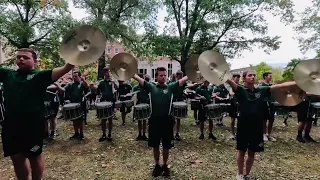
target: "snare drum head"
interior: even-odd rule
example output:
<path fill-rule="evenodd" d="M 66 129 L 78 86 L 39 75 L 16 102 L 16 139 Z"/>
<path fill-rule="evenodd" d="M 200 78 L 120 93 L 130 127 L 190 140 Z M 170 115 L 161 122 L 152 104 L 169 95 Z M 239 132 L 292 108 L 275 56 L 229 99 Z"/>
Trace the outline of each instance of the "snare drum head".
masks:
<path fill-rule="evenodd" d="M 187 106 L 187 103 L 185 102 L 173 102 L 172 105 L 174 107 L 183 107 Z"/>
<path fill-rule="evenodd" d="M 132 100 L 126 100 L 122 102 L 126 103 L 130 103 L 134 101 Z"/>
<path fill-rule="evenodd" d="M 149 105 L 147 104 L 137 104 L 137 105 L 133 107 L 136 109 L 148 109 L 149 107 Z"/>
<path fill-rule="evenodd" d="M 96 103 L 96 107 L 101 107 L 102 108 L 107 107 L 111 107 L 112 105 L 112 103 L 110 102 L 98 102 L 100 103 Z"/>
<path fill-rule="evenodd" d="M 117 102 L 114 103 L 116 104 L 122 104 L 122 102 L 121 101 L 117 101 Z"/>
<path fill-rule="evenodd" d="M 312 106 L 316 108 L 320 108 L 320 102 L 315 102 L 317 103 L 311 103 Z"/>
<path fill-rule="evenodd" d="M 79 107 L 80 107 L 80 103 L 68 103 L 70 104 L 65 104 L 63 107 L 63 109 L 67 110 L 70 109 L 75 109 Z"/>
<path fill-rule="evenodd" d="M 273 105 L 276 106 L 283 106 L 281 104 L 277 102 L 273 102 Z"/>
<path fill-rule="evenodd" d="M 220 107 L 220 105 L 218 104 L 209 104 L 204 107 L 211 109 L 212 109 Z"/>

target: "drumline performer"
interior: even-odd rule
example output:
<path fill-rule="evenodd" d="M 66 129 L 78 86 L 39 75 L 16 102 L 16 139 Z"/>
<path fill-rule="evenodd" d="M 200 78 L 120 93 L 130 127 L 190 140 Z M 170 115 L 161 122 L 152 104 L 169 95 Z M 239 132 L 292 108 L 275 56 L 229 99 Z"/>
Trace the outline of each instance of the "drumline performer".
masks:
<path fill-rule="evenodd" d="M 107 66 L 103 68 L 104 75 L 104 79 L 99 81 L 97 86 L 96 84 L 95 87 L 97 90 L 97 95 L 101 96 L 100 101 L 101 102 L 107 101 L 108 102 L 112 102 L 114 107 L 115 99 L 114 90 L 116 90 L 119 88 L 118 87 L 115 82 L 111 79 L 109 70 L 109 66 Z M 101 120 L 101 124 L 102 134 L 101 139 L 100 137 L 99 142 L 106 141 L 104 140 L 112 141 L 112 130 L 113 126 L 112 117 L 109 117 L 111 118 Z M 107 122 L 108 120 L 108 137 L 106 134 Z"/>
<path fill-rule="evenodd" d="M 169 152 L 173 146 L 173 131 L 174 121 L 171 115 L 171 106 L 173 97 L 173 93 L 178 90 L 178 87 L 183 85 L 189 78 L 185 76 L 180 80 L 170 84 L 166 84 L 167 77 L 167 72 L 166 68 L 162 67 L 158 67 L 156 70 L 157 85 L 152 84 L 154 83 L 146 82 L 142 77 L 141 79 L 138 75 L 134 75 L 134 79 L 138 81 L 140 85 L 150 93 L 152 113 L 149 122 L 149 138 L 148 145 L 153 148 L 154 159 L 156 164 L 152 174 L 155 177 L 163 175 L 164 176 L 170 176 L 170 171 L 167 165 L 169 156 Z M 160 157 L 160 149 L 159 151 L 160 142 L 162 142 L 163 152 L 163 164 L 164 165 L 160 166 L 159 155 Z"/>
<path fill-rule="evenodd" d="M 237 104 L 237 100 L 235 95 L 230 85 L 228 83 L 226 88 L 228 89 L 230 97 L 231 97 L 231 101 L 229 109 L 229 112 L 228 112 L 231 119 L 231 132 L 232 134 L 231 139 L 235 140 L 236 139 L 235 124 L 236 119 L 238 119 L 238 114 L 237 109 L 238 111 Z M 240 74 L 233 74 L 232 79 L 238 86 L 240 82 Z"/>
<path fill-rule="evenodd" d="M 173 102 L 177 102 L 176 101 L 180 102 L 185 101 L 184 92 L 185 88 L 187 87 L 187 83 L 185 82 L 181 87 L 180 85 L 178 89 L 173 95 Z M 180 141 L 181 141 L 181 138 L 179 133 L 180 131 L 181 123 L 181 119 L 177 118 L 175 118 L 175 127 L 176 133 L 174 137 L 175 140 Z M 178 70 L 175 75 L 176 81 L 178 81 L 183 78 L 183 72 L 180 70 Z"/>
<path fill-rule="evenodd" d="M 197 101 L 196 94 L 196 90 L 201 84 L 196 83 L 192 82 L 190 84 L 189 83 L 187 88 L 188 94 L 190 94 L 188 93 L 192 94 L 193 98 L 189 99 L 192 101 Z M 194 119 L 197 125 L 198 124 L 200 123 L 198 119 L 198 111 L 199 107 L 195 105 L 194 106 L 191 102 L 191 109 L 194 113 L 193 112 Z"/>
<path fill-rule="evenodd" d="M 233 80 L 227 80 L 227 83 L 230 84 L 236 96 L 239 103 L 240 116 L 237 125 L 237 159 L 238 170 L 237 179 L 240 180 L 248 179 L 254 161 L 255 153 L 264 151 L 263 131 L 264 125 L 264 117 L 259 110 L 264 106 L 264 98 L 269 97 L 274 90 L 281 88 L 287 87 L 296 86 L 296 82 L 287 82 L 285 83 L 262 87 L 263 86 L 255 87 L 256 76 L 256 72 L 252 70 L 248 70 L 243 73 L 244 86 L 236 84 Z M 246 151 L 248 151 L 248 157 L 245 163 L 246 165 L 246 170 L 247 171 L 243 172 L 244 166 L 244 159 Z"/>
<path fill-rule="evenodd" d="M 57 86 L 54 84 L 47 87 L 47 91 L 45 97 L 44 96 L 44 101 L 46 101 L 50 102 L 50 107 L 52 110 L 53 111 L 51 116 L 48 117 L 45 121 L 45 136 L 44 138 L 49 141 L 54 140 L 56 134 L 57 116 L 59 109 L 59 104 L 60 106 L 59 99 L 59 92 Z M 54 95 L 49 95 L 48 93 L 52 93 Z M 50 135 L 49 132 L 49 126 L 50 128 Z"/>
<path fill-rule="evenodd" d="M 220 84 L 220 85 L 214 87 L 213 93 L 217 94 L 216 95 L 215 102 L 217 104 L 221 103 L 225 103 L 226 104 L 230 102 L 229 97 L 229 92 L 226 88 L 224 84 Z M 222 117 L 218 119 L 218 121 L 216 125 L 219 126 L 224 126 L 223 121 L 222 123 L 223 119 L 223 115 Z"/>
<path fill-rule="evenodd" d="M 275 101 L 272 96 L 270 96 L 265 98 L 265 107 L 263 107 L 265 116 L 265 121 L 264 136 L 263 134 L 264 141 L 275 141 L 277 140 L 273 137 L 271 135 L 272 130 L 275 117 L 274 105 L 272 103 L 276 102 Z M 263 75 L 263 82 L 258 86 L 272 86 L 273 84 L 271 83 L 272 79 L 272 73 L 270 72 L 264 72 Z"/>
<path fill-rule="evenodd" d="M 132 98 L 132 93 L 131 95 L 132 90 L 132 86 L 127 83 L 128 82 L 120 81 L 118 79 L 119 84 L 118 89 L 118 99 L 123 102 L 124 101 L 131 100 Z M 125 119 L 127 114 L 131 112 L 131 108 L 133 107 L 126 107 L 125 103 L 124 105 L 123 103 L 120 109 L 122 120 L 122 125 L 125 125 Z"/>
<path fill-rule="evenodd" d="M 212 98 L 217 96 L 213 94 L 213 89 L 209 87 L 209 83 L 208 81 L 204 81 L 202 85 L 197 88 L 196 91 L 197 96 L 200 96 L 200 106 L 198 110 L 198 119 L 200 123 L 200 133 L 199 139 L 202 140 L 204 139 L 204 122 L 205 122 L 207 118 L 205 112 L 205 105 L 212 103 Z M 209 123 L 209 139 L 215 140 L 217 139 L 213 134 L 213 121 L 212 119 L 208 119 Z"/>
<path fill-rule="evenodd" d="M 87 116 L 86 102 L 86 98 L 85 95 L 87 92 L 88 88 L 88 84 L 85 80 L 83 76 L 82 78 L 80 71 L 74 71 L 72 74 L 73 78 L 73 82 L 69 83 L 63 88 L 57 84 L 56 84 L 60 91 L 65 92 L 65 94 L 69 99 L 71 103 L 80 103 L 81 107 L 83 111 L 83 115 L 79 118 L 75 120 L 73 120 L 74 134 L 74 135 L 70 137 L 70 140 L 76 139 L 80 140 L 84 140 L 84 127 Z"/>
<path fill-rule="evenodd" d="M 46 70 L 38 71 L 34 69 L 38 61 L 36 52 L 30 49 L 22 48 L 17 51 L 16 59 L 15 63 L 17 64 L 19 70 L 15 70 L 4 68 L 0 68 L 0 82 L 3 82 L 4 88 L 4 94 L 5 120 L 3 123 L 2 135 L 3 151 L 5 157 L 10 156 L 18 179 L 28 179 L 31 172 L 32 172 L 32 179 L 37 180 L 42 179 L 44 167 L 42 152 L 44 129 L 43 121 L 44 117 L 44 105 L 43 100 L 47 87 L 68 72 L 75 66 L 67 64 L 62 67 L 55 68 L 52 70 Z"/>
<path fill-rule="evenodd" d="M 149 92 L 144 89 L 139 83 L 138 85 L 134 86 L 133 91 L 134 92 L 140 91 L 137 94 L 137 100 L 136 104 L 140 104 L 142 103 L 146 104 L 150 104 L 150 101 Z M 138 135 L 136 139 L 138 141 L 142 140 L 147 141 L 148 139 L 146 135 L 147 120 L 141 120 L 143 121 L 138 121 Z M 140 74 L 137 75 L 141 78 L 144 78 L 145 82 L 149 82 L 150 80 L 151 79 L 147 76 L 140 73 Z"/>
<path fill-rule="evenodd" d="M 1 81 L 0 83 L 0 128 L 1 126 L 1 125 L 4 120 L 4 110 L 5 112 L 3 101 L 4 101 L 3 94 L 3 85 Z"/>

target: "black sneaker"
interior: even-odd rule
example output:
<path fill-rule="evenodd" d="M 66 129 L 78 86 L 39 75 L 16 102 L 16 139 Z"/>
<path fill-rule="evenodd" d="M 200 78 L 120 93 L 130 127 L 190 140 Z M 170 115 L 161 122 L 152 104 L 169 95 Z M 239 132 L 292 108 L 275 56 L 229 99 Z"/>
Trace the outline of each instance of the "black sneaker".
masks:
<path fill-rule="evenodd" d="M 101 138 L 99 138 L 99 142 L 103 142 L 103 141 L 107 140 L 107 137 L 104 133 L 104 136 L 103 134 Z"/>
<path fill-rule="evenodd" d="M 201 134 L 199 137 L 200 140 L 203 140 L 204 138 L 204 134 Z"/>
<path fill-rule="evenodd" d="M 170 171 L 167 165 L 166 164 L 162 166 L 162 171 L 163 173 L 161 174 L 165 177 L 170 177 Z"/>
<path fill-rule="evenodd" d="M 81 135 L 76 133 L 74 135 L 70 137 L 70 140 L 72 140 L 76 139 Z"/>
<path fill-rule="evenodd" d="M 152 175 L 154 177 L 156 177 L 161 176 L 162 172 L 162 170 L 161 166 L 157 164 L 157 166 L 156 164 L 153 170 Z"/>
<path fill-rule="evenodd" d="M 143 135 L 141 138 L 141 140 L 146 141 L 148 141 L 148 137 L 145 136 L 147 135 Z"/>
<path fill-rule="evenodd" d="M 80 134 L 78 138 L 80 141 L 84 140 L 84 135 L 82 134 Z"/>
<path fill-rule="evenodd" d="M 305 143 L 305 139 L 301 136 L 297 136 L 296 139 L 298 142 Z"/>
<path fill-rule="evenodd" d="M 217 140 L 217 138 L 211 133 L 210 132 L 208 138 L 213 140 Z"/>
<path fill-rule="evenodd" d="M 309 135 L 305 135 L 304 138 L 305 141 L 312 142 L 316 143 L 318 141 L 316 141 Z"/>
<path fill-rule="evenodd" d="M 181 141 L 181 137 L 180 137 L 179 133 L 176 133 L 175 138 L 175 140 L 180 141 Z"/>
<path fill-rule="evenodd" d="M 111 134 L 109 134 L 107 138 L 107 139 L 110 143 L 112 140 Z"/>
<path fill-rule="evenodd" d="M 142 136 L 140 135 L 138 135 L 136 139 L 136 141 L 138 141 L 142 140 Z"/>

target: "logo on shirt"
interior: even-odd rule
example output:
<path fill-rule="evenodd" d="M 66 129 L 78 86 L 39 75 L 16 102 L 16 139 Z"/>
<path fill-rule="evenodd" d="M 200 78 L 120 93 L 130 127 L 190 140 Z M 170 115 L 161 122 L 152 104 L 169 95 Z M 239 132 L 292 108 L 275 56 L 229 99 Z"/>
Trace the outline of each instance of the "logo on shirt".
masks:
<path fill-rule="evenodd" d="M 31 149 L 29 150 L 32 152 L 36 152 L 41 148 L 37 145 L 36 145 Z"/>
<path fill-rule="evenodd" d="M 26 79 L 29 80 L 30 80 L 34 78 L 35 74 L 30 74 L 28 75 L 27 75 Z"/>
<path fill-rule="evenodd" d="M 109 85 L 112 85 L 112 82 L 109 82 Z"/>
<path fill-rule="evenodd" d="M 167 88 L 166 90 L 165 88 L 163 91 L 164 94 L 167 94 L 168 92 Z"/>
<path fill-rule="evenodd" d="M 258 98 L 260 98 L 261 94 L 262 93 L 258 92 L 256 94 L 255 92 L 255 97 Z"/>

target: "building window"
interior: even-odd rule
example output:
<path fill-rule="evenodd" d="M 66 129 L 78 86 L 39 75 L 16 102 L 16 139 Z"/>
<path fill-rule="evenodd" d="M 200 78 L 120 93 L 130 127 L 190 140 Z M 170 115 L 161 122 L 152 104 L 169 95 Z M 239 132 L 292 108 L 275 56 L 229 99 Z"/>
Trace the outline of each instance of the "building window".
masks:
<path fill-rule="evenodd" d="M 147 69 L 139 69 L 139 73 L 146 75 L 147 73 Z"/>
<path fill-rule="evenodd" d="M 167 67 L 168 72 L 168 76 L 169 78 L 172 74 L 172 63 L 168 63 L 168 69 Z"/>
<path fill-rule="evenodd" d="M 156 69 L 152 69 L 152 78 L 155 79 L 156 79 L 155 75 L 156 73 Z"/>
<path fill-rule="evenodd" d="M 111 54 L 111 48 L 107 48 L 107 54 Z"/>
<path fill-rule="evenodd" d="M 115 48 L 114 51 L 115 54 L 118 54 L 119 53 L 119 49 Z"/>

